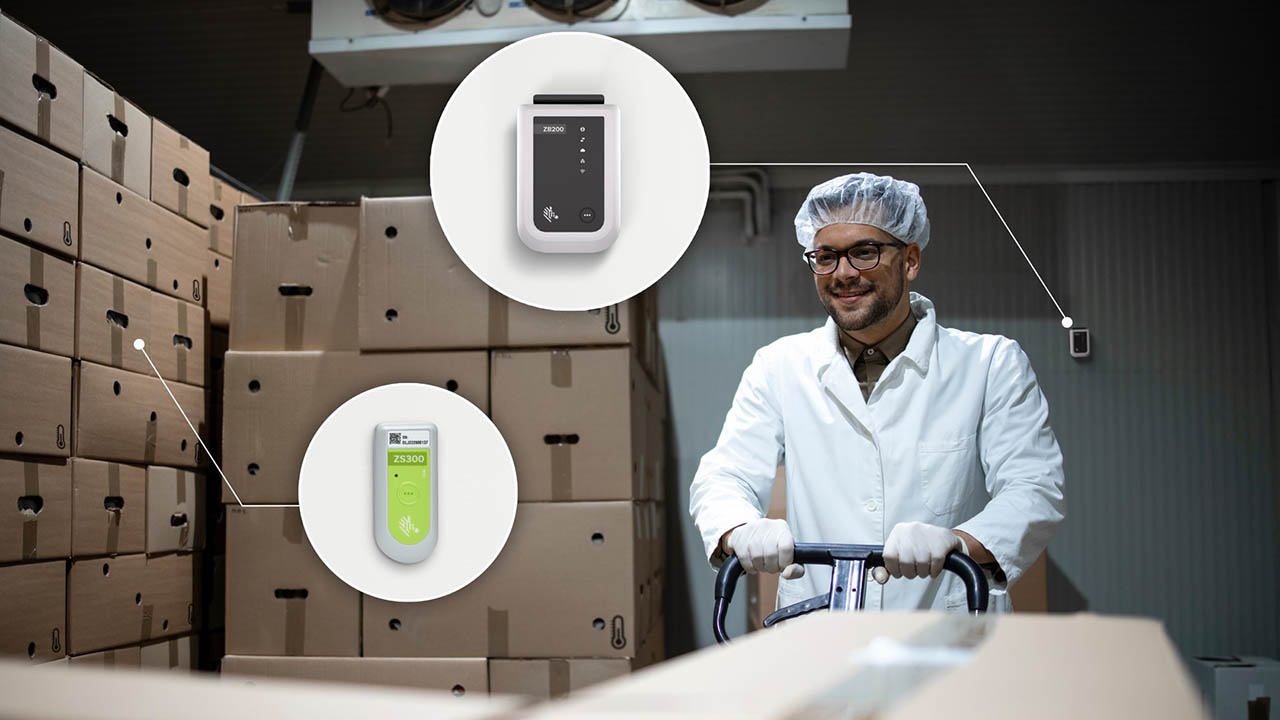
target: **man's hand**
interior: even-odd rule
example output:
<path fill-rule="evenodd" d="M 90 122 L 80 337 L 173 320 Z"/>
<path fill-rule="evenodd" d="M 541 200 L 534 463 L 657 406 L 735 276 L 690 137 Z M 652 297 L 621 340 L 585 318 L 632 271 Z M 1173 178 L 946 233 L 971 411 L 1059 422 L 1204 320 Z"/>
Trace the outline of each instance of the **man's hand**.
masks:
<path fill-rule="evenodd" d="M 794 579 L 804 576 L 804 567 L 793 563 L 794 551 L 794 538 L 785 520 L 765 518 L 740 525 L 727 533 L 727 537 L 722 543 L 726 552 L 736 555 L 744 571 L 749 574 L 755 574 L 760 572 L 775 573 L 781 572 L 781 576 L 786 579 Z"/>
<path fill-rule="evenodd" d="M 953 550 L 967 551 L 961 538 L 950 529 L 916 522 L 908 522 L 895 525 L 887 539 L 883 550 L 884 567 L 873 568 L 872 577 L 881 584 L 887 583 L 889 576 L 910 578 L 923 577 L 936 577 L 942 572 L 946 557 Z"/>

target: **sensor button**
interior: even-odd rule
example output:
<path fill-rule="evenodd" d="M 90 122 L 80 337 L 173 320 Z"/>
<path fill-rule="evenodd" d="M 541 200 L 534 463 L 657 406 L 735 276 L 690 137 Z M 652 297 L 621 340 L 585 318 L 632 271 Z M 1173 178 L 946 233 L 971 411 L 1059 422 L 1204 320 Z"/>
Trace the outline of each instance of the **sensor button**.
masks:
<path fill-rule="evenodd" d="M 419 500 L 419 487 L 415 483 L 409 482 L 405 482 L 400 484 L 397 490 L 397 495 L 401 504 L 406 505 L 413 505 Z"/>
<path fill-rule="evenodd" d="M 594 221 L 596 217 L 595 211 L 591 207 L 586 207 L 581 210 L 579 215 L 580 219 L 583 223 L 590 223 Z"/>

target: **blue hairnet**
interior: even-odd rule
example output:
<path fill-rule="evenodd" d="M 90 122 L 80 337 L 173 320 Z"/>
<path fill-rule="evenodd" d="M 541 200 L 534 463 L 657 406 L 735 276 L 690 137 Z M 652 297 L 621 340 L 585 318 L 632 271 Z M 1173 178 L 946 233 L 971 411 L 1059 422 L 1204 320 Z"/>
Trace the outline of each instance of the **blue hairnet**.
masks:
<path fill-rule="evenodd" d="M 864 172 L 837 177 L 817 185 L 810 191 L 795 218 L 795 225 L 798 242 L 807 249 L 812 249 L 815 237 L 819 230 L 831 224 L 853 223 L 869 225 L 883 230 L 904 243 L 918 245 L 922 251 L 930 239 L 930 226 L 924 201 L 916 184 L 886 176 L 879 176 Z"/>

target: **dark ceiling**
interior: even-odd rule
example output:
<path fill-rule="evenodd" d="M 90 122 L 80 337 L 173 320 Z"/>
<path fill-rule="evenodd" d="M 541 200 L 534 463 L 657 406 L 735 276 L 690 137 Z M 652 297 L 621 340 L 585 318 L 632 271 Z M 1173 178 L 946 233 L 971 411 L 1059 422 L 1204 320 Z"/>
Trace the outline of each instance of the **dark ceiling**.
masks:
<path fill-rule="evenodd" d="M 688 75 L 679 77 L 702 114 L 714 161 L 769 162 L 963 161 L 991 165 L 1267 164 L 1277 162 L 1277 57 L 1269 45 L 1276 27 L 1270 4 L 1134 3 L 927 2 L 908 4 L 851 0 L 853 27 L 848 69 L 822 72 Z M 214 163 L 268 195 L 274 192 L 308 66 L 309 15 L 306 2 L 188 1 L 6 2 L 4 10 L 42 34 L 148 111 L 209 148 Z M 298 180 L 300 184 L 424 178 L 434 125 L 452 86 L 393 87 L 388 97 L 396 130 L 388 143 L 382 110 L 338 113 L 345 89 L 327 75 L 323 81 Z"/>

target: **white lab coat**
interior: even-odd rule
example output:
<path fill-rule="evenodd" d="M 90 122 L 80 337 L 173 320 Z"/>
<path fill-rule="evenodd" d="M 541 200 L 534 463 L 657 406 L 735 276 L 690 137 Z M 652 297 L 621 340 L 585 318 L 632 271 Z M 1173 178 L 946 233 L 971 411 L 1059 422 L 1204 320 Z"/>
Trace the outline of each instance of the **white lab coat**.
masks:
<path fill-rule="evenodd" d="M 788 521 L 797 542 L 882 544 L 896 523 L 914 521 L 963 530 L 984 544 L 994 555 L 1008 579 L 1005 584 L 992 583 L 990 610 L 1010 610 L 1007 591 L 1044 549 L 1065 515 L 1063 458 L 1048 421 L 1048 409 L 1027 357 L 1016 342 L 1003 336 L 970 333 L 938 326 L 932 301 L 911 292 L 911 310 L 919 321 L 905 350 L 888 364 L 866 402 L 830 321 L 811 332 L 782 338 L 759 350 L 744 373 L 716 446 L 703 457 L 690 490 L 690 511 L 711 560 L 722 535 L 734 526 L 762 517 L 769 500 L 777 466 L 785 461 Z M 964 609 L 964 588 L 958 578 L 944 571 L 940 579 L 892 579 L 883 588 L 868 577 L 867 609 Z M 830 569 L 808 565 L 804 578 L 779 582 L 778 607 L 829 592 Z"/>

